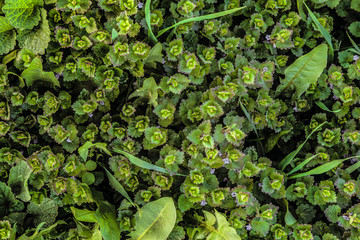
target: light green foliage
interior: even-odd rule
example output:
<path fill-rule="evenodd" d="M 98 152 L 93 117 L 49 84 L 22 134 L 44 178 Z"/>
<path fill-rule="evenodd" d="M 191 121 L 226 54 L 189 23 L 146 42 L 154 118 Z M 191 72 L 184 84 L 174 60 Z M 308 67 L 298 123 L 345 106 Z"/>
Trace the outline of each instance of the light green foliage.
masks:
<path fill-rule="evenodd" d="M 176 209 L 172 198 L 168 197 L 164 197 L 160 199 L 149 203 L 148 203 L 142 208 L 138 212 L 135 216 L 135 231 L 130 233 L 129 235 L 132 239 L 143 240 L 166 240 L 170 233 L 174 227 L 176 220 Z"/>
<path fill-rule="evenodd" d="M 28 187 L 28 180 L 32 171 L 28 165 L 25 161 L 20 161 L 15 167 L 11 169 L 9 177 L 8 186 L 12 188 L 13 189 L 17 189 L 16 195 L 15 196 L 25 202 L 29 202 L 31 198 L 30 195 Z"/>
<path fill-rule="evenodd" d="M 295 88 L 296 90 L 294 97 L 299 97 L 308 89 L 311 84 L 316 84 L 318 78 L 323 71 L 326 66 L 327 62 L 327 47 L 324 43 L 315 48 L 307 54 L 297 59 L 293 64 L 286 68 L 285 73 L 285 79 L 281 83 L 277 89 L 277 93 L 280 94 L 284 90 L 290 86 Z"/>
<path fill-rule="evenodd" d="M 14 49 L 16 42 L 16 34 L 14 30 L 13 31 L 13 26 L 11 26 L 8 19 L 2 16 L 0 16 L 0 55 L 6 54 L 12 50 Z"/>

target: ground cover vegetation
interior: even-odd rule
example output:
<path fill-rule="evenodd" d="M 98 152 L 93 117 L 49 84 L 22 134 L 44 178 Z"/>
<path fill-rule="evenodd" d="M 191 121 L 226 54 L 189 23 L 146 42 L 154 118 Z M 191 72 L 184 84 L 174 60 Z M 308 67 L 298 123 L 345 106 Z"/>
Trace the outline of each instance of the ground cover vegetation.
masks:
<path fill-rule="evenodd" d="M 116 240 L 120 239 L 163 240 L 201 239 L 212 240 L 273 239 L 317 240 L 360 239 L 360 58 L 360 0 L 354 0 L 146 0 L 0 0 L 0 239 L 67 239 Z"/>

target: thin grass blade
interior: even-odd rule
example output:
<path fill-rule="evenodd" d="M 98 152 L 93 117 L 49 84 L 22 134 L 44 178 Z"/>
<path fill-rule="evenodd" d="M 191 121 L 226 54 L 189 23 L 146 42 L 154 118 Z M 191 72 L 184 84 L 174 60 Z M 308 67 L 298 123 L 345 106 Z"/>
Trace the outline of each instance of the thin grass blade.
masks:
<path fill-rule="evenodd" d="M 334 160 L 328 163 L 326 163 L 320 166 L 303 173 L 296 174 L 289 177 L 289 179 L 299 178 L 302 177 L 312 175 L 318 175 L 327 172 L 341 164 L 342 162 L 346 160 L 347 159 L 342 159 L 344 160 Z"/>
<path fill-rule="evenodd" d="M 160 32 L 159 30 L 157 37 L 161 36 L 161 35 L 169 30 L 178 26 L 186 23 L 200 21 L 212 19 L 217 18 L 231 14 L 236 12 L 245 8 L 246 7 L 239 7 L 241 8 L 236 8 L 220 12 L 206 15 L 196 17 L 183 20 L 179 22 L 178 22 L 171 26 L 161 30 Z M 146 2 L 147 3 L 149 0 Z M 150 19 L 149 22 L 150 24 Z"/>
<path fill-rule="evenodd" d="M 161 167 L 155 165 L 142 160 L 141 159 L 136 157 L 131 154 L 124 151 L 118 149 L 114 149 L 114 151 L 123 155 L 132 163 L 137 166 L 143 168 L 160 172 L 168 174 L 170 173 L 165 169 Z M 187 175 L 179 174 L 174 174 L 177 175 L 181 176 L 185 176 Z"/>
<path fill-rule="evenodd" d="M 343 109 L 331 110 L 323 103 L 319 101 L 317 101 L 315 102 L 317 106 L 318 106 L 323 110 L 329 112 L 336 113 L 341 111 Z"/>
<path fill-rule="evenodd" d="M 306 14 L 304 13 L 303 6 L 303 0 L 297 0 L 297 6 L 300 17 L 305 21 L 306 21 Z"/>
<path fill-rule="evenodd" d="M 303 3 L 308 11 L 310 16 L 315 24 L 317 28 L 325 39 L 329 45 L 329 62 L 332 62 L 334 58 L 334 51 L 332 43 L 331 36 L 327 29 L 324 28 L 320 23 L 316 17 L 304 1 Z"/>
<path fill-rule="evenodd" d="M 251 124 L 252 127 L 254 131 L 257 136 L 257 140 L 256 138 L 257 143 L 257 147 L 260 156 L 265 156 L 265 151 L 261 141 L 259 140 L 261 139 L 252 120 L 250 115 L 242 103 L 240 99 L 239 102 L 241 108 L 248 120 Z"/>
<path fill-rule="evenodd" d="M 317 155 L 314 155 L 306 159 L 301 163 L 291 170 L 288 174 L 289 175 L 290 175 L 300 170 L 309 162 L 317 156 L 320 154 L 315 154 Z"/>
<path fill-rule="evenodd" d="M 153 32 L 151 26 L 151 9 L 150 11 L 151 0 L 146 0 L 145 7 L 145 17 L 146 23 L 148 27 L 148 37 L 152 42 L 157 43 L 158 41 Z"/>
<path fill-rule="evenodd" d="M 105 167 L 103 167 L 109 180 L 110 185 L 124 197 L 135 207 L 137 207 L 137 205 L 133 202 L 123 186 L 121 184 Z"/>
<path fill-rule="evenodd" d="M 350 36 L 347 31 L 347 34 L 349 38 L 350 41 L 355 49 L 357 54 L 360 54 L 360 48 L 359 47 L 355 42 Z"/>
<path fill-rule="evenodd" d="M 347 168 L 344 170 L 350 174 L 352 173 L 359 168 L 360 168 L 360 161 L 358 161 L 358 162 Z M 356 158 L 360 157 L 360 156 L 355 156 Z"/>
<path fill-rule="evenodd" d="M 315 132 L 320 128 L 327 122 L 325 122 L 321 124 L 312 131 L 306 139 L 297 149 L 290 153 L 280 162 L 279 167 L 281 168 L 282 172 L 288 164 L 290 164 L 295 157 L 300 151 L 304 145 L 308 140 L 314 132 Z"/>

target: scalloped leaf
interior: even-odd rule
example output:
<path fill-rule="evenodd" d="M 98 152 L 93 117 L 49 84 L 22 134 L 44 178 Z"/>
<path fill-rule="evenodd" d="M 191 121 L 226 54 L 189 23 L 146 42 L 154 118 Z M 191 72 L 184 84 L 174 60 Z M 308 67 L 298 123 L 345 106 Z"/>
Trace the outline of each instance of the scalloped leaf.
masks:
<path fill-rule="evenodd" d="M 1 16 L 0 17 L 0 55 L 6 54 L 15 48 L 16 42 L 16 33 L 13 29 L 9 22 L 5 17 Z"/>

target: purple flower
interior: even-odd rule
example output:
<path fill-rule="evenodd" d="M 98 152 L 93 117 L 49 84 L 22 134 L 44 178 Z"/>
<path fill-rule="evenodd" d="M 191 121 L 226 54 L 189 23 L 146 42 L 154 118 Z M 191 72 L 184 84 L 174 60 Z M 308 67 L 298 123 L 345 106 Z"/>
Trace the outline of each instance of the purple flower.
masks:
<path fill-rule="evenodd" d="M 38 143 L 38 139 L 33 139 L 33 143 L 36 144 Z"/>
<path fill-rule="evenodd" d="M 298 112 L 298 111 L 297 107 L 295 107 L 292 109 L 296 112 Z"/>
<path fill-rule="evenodd" d="M 223 181 L 227 181 L 229 179 L 225 177 L 223 180 Z"/>
<path fill-rule="evenodd" d="M 351 219 L 347 216 L 343 216 L 343 220 L 344 219 L 348 221 Z"/>
<path fill-rule="evenodd" d="M 359 57 L 358 55 L 354 55 L 353 58 L 354 61 L 356 61 L 360 58 Z"/>
<path fill-rule="evenodd" d="M 104 105 L 105 104 L 104 101 L 100 101 L 100 105 Z"/>
<path fill-rule="evenodd" d="M 66 141 L 66 142 L 71 143 L 72 142 L 68 137 Z"/>
<path fill-rule="evenodd" d="M 247 225 L 246 226 L 246 230 L 248 231 L 252 230 L 252 228 L 250 224 L 249 224 Z"/>
<path fill-rule="evenodd" d="M 138 8 L 141 8 L 139 9 L 143 8 L 143 5 L 145 5 L 141 2 L 138 3 Z"/>
<path fill-rule="evenodd" d="M 162 58 L 162 64 L 165 64 L 165 60 L 166 59 Z"/>
<path fill-rule="evenodd" d="M 231 195 L 232 197 L 236 197 L 236 192 L 232 192 Z"/>
<path fill-rule="evenodd" d="M 258 186 L 261 187 L 262 187 L 263 184 L 262 183 L 258 183 Z"/>
<path fill-rule="evenodd" d="M 224 164 L 229 164 L 230 162 L 229 158 L 224 158 L 223 160 Z"/>
<path fill-rule="evenodd" d="M 263 73 L 264 72 L 268 71 L 268 67 L 264 67 L 263 69 Z"/>
<path fill-rule="evenodd" d="M 212 174 L 216 173 L 215 172 L 215 169 L 212 169 L 211 167 L 210 172 Z"/>
<path fill-rule="evenodd" d="M 90 112 L 89 117 L 92 118 L 93 116 L 92 112 L 91 114 Z"/>
<path fill-rule="evenodd" d="M 206 200 L 202 200 L 200 204 L 202 205 L 200 206 L 204 206 L 208 204 L 207 203 Z"/>
<path fill-rule="evenodd" d="M 339 100 L 339 96 L 338 98 L 335 94 L 333 97 L 334 100 Z"/>
<path fill-rule="evenodd" d="M 333 89 L 333 84 L 331 82 L 329 85 L 330 90 L 331 89 Z"/>

